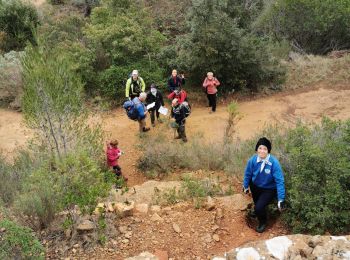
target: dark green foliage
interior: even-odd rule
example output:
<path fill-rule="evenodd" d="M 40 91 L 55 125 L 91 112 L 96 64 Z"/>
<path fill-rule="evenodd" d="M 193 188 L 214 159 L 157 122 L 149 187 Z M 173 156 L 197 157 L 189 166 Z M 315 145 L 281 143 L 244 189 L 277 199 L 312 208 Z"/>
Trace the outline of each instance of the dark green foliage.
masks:
<path fill-rule="evenodd" d="M 0 229 L 4 228 L 6 230 L 0 234 L 0 259 L 44 259 L 44 248 L 40 243 L 34 236 L 29 228 L 22 227 L 15 223 L 6 219 L 0 221 Z"/>
<path fill-rule="evenodd" d="M 153 21 L 145 7 L 140 3 L 133 3 L 130 1 L 114 1 L 110 0 L 105 2 L 100 6 L 95 8 L 92 13 L 91 18 L 91 23 L 86 27 L 85 34 L 88 40 L 90 49 L 95 51 L 96 55 L 95 68 L 98 70 L 96 91 L 106 96 L 114 97 L 117 93 L 119 99 L 124 97 L 123 91 L 128 76 L 134 68 L 139 70 L 147 85 L 150 85 L 151 80 L 159 83 L 164 71 L 158 65 L 157 54 L 160 48 L 165 41 L 165 37 L 161 33 L 154 29 Z"/>
<path fill-rule="evenodd" d="M 153 82 L 160 86 L 164 87 L 165 84 L 162 76 L 164 72 L 160 67 L 155 64 L 154 66 L 150 66 L 146 63 L 139 63 L 131 64 L 127 66 L 115 66 L 113 65 L 99 74 L 99 78 L 101 93 L 106 96 L 115 97 L 120 100 L 120 98 L 125 98 L 125 85 L 129 75 L 133 69 L 138 68 L 143 68 L 139 70 L 140 76 L 144 79 L 146 86 L 146 91 Z"/>
<path fill-rule="evenodd" d="M 186 33 L 187 28 L 186 23 L 186 14 L 191 5 L 191 0 L 180 0 L 182 1 L 174 0 L 145 0 L 146 4 L 150 6 L 150 10 L 152 14 L 156 26 L 159 31 L 166 35 L 171 44 L 172 44 L 176 36 Z"/>
<path fill-rule="evenodd" d="M 255 25 L 261 31 L 265 33 L 269 33 L 279 40 L 285 38 L 289 40 L 295 48 L 302 49 L 308 53 L 319 54 L 324 54 L 332 50 L 346 49 L 350 47 L 350 0 L 338 0 L 340 1 L 326 0 L 322 1 L 316 0 L 278 0 L 269 2 L 264 11 L 257 21 Z"/>
<path fill-rule="evenodd" d="M 247 18 L 246 20 L 237 18 L 239 9 L 243 13 L 243 4 L 231 7 L 227 1 L 219 0 L 215 1 L 203 0 L 193 0 L 188 19 L 189 21 L 190 33 L 178 39 L 178 57 L 177 61 L 181 68 L 186 68 L 191 72 L 191 76 L 195 78 L 197 83 L 201 82 L 204 78 L 207 71 L 213 71 L 222 82 L 222 87 L 223 91 L 229 91 L 235 88 L 243 88 L 256 89 L 258 85 L 270 83 L 280 83 L 285 72 L 278 67 L 278 62 L 273 59 L 267 48 L 269 40 L 253 35 L 246 28 L 251 21 Z"/>
<path fill-rule="evenodd" d="M 39 19 L 35 7 L 31 5 L 20 0 L 0 0 L 0 50 L 6 52 L 13 50 L 22 50 L 26 45 L 28 41 L 34 44 L 34 36 L 33 32 L 39 23 Z"/>
<path fill-rule="evenodd" d="M 303 126 L 299 126 L 295 129 L 290 131 L 287 136 L 285 151 L 288 161 L 284 164 L 286 169 L 287 198 L 290 209 L 285 214 L 286 223 L 292 228 L 294 232 L 311 232 L 317 234 L 328 231 L 332 233 L 347 233 L 350 229 L 350 162 L 349 157 L 350 147 L 349 143 L 350 133 L 350 119 L 344 123 L 337 121 L 332 121 L 328 119 L 324 119 L 321 125 L 310 128 Z"/>

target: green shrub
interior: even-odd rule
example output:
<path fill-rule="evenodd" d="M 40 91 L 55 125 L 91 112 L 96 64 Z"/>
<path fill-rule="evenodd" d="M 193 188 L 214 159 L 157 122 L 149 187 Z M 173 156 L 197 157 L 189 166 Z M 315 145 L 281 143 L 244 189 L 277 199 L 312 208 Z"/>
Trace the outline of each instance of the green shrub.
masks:
<path fill-rule="evenodd" d="M 1 200 L 7 205 L 11 205 L 13 201 L 18 193 L 22 188 L 23 182 L 32 170 L 41 165 L 42 159 L 42 155 L 35 154 L 37 156 L 35 160 L 33 159 L 34 155 L 30 155 L 27 151 L 19 151 L 14 160 L 13 164 L 7 162 L 0 154 L 0 176 L 2 180 L 0 187 L 0 202 Z"/>
<path fill-rule="evenodd" d="M 147 86 L 154 82 L 159 84 L 164 73 L 159 64 L 158 52 L 166 39 L 159 31 L 155 30 L 154 20 L 142 3 L 134 3 L 128 0 L 122 1 L 113 1 L 109 0 L 104 2 L 100 5 L 92 10 L 91 21 L 86 27 L 84 31 L 88 44 L 88 48 L 94 51 L 95 55 L 94 68 L 97 74 L 97 81 L 92 88 L 96 92 L 107 97 L 116 97 L 123 100 L 125 96 L 124 92 L 126 80 L 133 69 L 138 69 Z"/>
<path fill-rule="evenodd" d="M 17 211 L 29 217 L 32 227 L 37 227 L 36 220 L 38 220 L 38 228 L 44 228 L 54 219 L 55 215 L 60 209 L 59 205 L 60 195 L 54 176 L 51 176 L 51 173 L 48 168 L 44 167 L 43 168 L 36 170 L 24 181 L 22 190 L 16 198 L 15 203 L 15 207 Z"/>
<path fill-rule="evenodd" d="M 204 78 L 207 71 L 213 71 L 222 83 L 221 91 L 228 92 L 234 89 L 251 89 L 256 90 L 261 84 L 282 84 L 285 72 L 278 60 L 274 59 L 268 47 L 271 43 L 268 39 L 252 34 L 245 24 L 250 21 L 242 21 L 248 16 L 237 17 L 237 10 L 231 10 L 231 1 L 217 1 L 193 0 L 188 14 L 189 28 L 190 33 L 178 38 L 176 62 L 180 68 L 188 70 L 195 81 L 195 83 L 200 84 Z M 236 4 L 237 8 L 243 11 L 244 5 L 239 8 Z"/>
<path fill-rule="evenodd" d="M 164 88 L 164 84 L 162 76 L 165 72 L 155 64 L 150 67 L 147 61 L 144 62 L 136 62 L 128 65 L 120 66 L 113 65 L 107 69 L 99 73 L 98 77 L 100 84 L 99 89 L 101 94 L 108 97 L 115 97 L 119 101 L 125 100 L 125 86 L 129 75 L 133 69 L 138 69 L 141 77 L 145 80 L 146 88 L 147 90 L 152 83 L 158 84 L 157 85 Z"/>
<path fill-rule="evenodd" d="M 39 24 L 39 20 L 38 15 L 34 6 L 26 2 L 19 0 L 0 0 L 0 50 L 7 52 L 11 50 L 22 50 L 26 45 L 28 41 L 34 44 L 34 37 L 33 32 Z"/>
<path fill-rule="evenodd" d="M 107 196 L 114 179 L 113 174 L 101 167 L 98 162 L 85 151 L 75 151 L 75 154 L 69 154 L 60 161 L 54 161 L 49 159 L 38 168 L 31 171 L 29 175 L 23 182 L 22 187 L 15 201 L 15 206 L 17 211 L 29 217 L 32 222 L 32 227 L 38 227 L 37 220 L 40 228 L 47 227 L 50 222 L 54 219 L 56 213 L 62 210 L 67 209 L 77 204 L 84 213 L 91 213 L 96 205 L 98 198 Z"/>
<path fill-rule="evenodd" d="M 17 98 L 19 98 L 23 91 L 22 74 L 22 68 L 20 59 L 23 55 L 23 52 L 18 52 L 12 51 L 0 56 L 0 103 L 4 102 L 7 104 L 13 101 Z"/>
<path fill-rule="evenodd" d="M 177 189 L 174 187 L 157 194 L 156 194 L 154 199 L 156 204 L 167 205 L 171 204 L 175 204 L 182 201 L 190 200 L 194 200 L 196 208 L 200 208 L 204 200 L 207 196 L 213 196 L 231 194 L 232 192 L 232 187 L 230 186 L 225 190 L 216 179 L 209 178 L 201 179 L 196 179 L 190 176 L 185 176 L 182 182 L 181 187 Z"/>
<path fill-rule="evenodd" d="M 287 197 L 289 208 L 285 215 L 286 223 L 292 228 L 294 232 L 308 232 L 319 234 L 328 231 L 332 233 L 347 233 L 350 229 L 350 163 L 349 158 L 350 120 L 343 123 L 339 121 L 332 121 L 325 118 L 320 126 L 308 127 L 301 125 L 289 132 L 286 137 L 286 178 Z"/>
<path fill-rule="evenodd" d="M 318 54 L 324 54 L 332 50 L 347 49 L 350 47 L 350 0 L 334 1 L 328 0 L 324 1 L 312 0 L 278 0 L 276 1 L 269 1 L 264 11 L 256 22 L 254 27 L 260 28 L 261 32 L 269 33 L 279 40 L 285 38 L 289 40 L 296 49 L 302 49 L 309 53 Z"/>
<path fill-rule="evenodd" d="M 4 228 L 5 232 L 1 232 L 0 239 L 0 259 L 44 259 L 44 248 L 40 243 L 34 236 L 32 232 L 29 228 L 22 227 L 11 221 L 6 219 L 0 221 L 0 229 Z"/>

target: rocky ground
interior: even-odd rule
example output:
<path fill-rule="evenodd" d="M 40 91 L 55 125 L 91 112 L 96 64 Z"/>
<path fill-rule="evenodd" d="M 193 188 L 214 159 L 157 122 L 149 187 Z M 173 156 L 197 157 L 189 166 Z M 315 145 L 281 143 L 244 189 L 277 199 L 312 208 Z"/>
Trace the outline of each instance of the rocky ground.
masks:
<path fill-rule="evenodd" d="M 166 256 L 158 259 L 210 259 L 216 255 L 225 253 L 237 246 L 252 240 L 265 239 L 278 235 L 287 234 L 281 224 L 272 220 L 266 233 L 258 234 L 246 224 L 246 212 L 250 199 L 241 194 L 233 194 L 235 195 L 213 198 L 207 198 L 200 209 L 196 209 L 192 202 L 184 202 L 169 206 L 162 206 L 143 203 L 135 203 L 128 199 L 128 203 L 118 202 L 108 202 L 99 204 L 93 216 L 89 218 L 81 217 L 77 229 L 79 234 L 75 239 L 75 244 L 61 248 L 57 247 L 58 241 L 52 242 L 53 248 L 48 245 L 48 259 L 68 258 L 73 259 L 122 259 L 148 251 L 160 256 Z M 112 220 L 112 224 L 116 229 L 113 234 L 114 238 L 107 241 L 104 247 L 99 247 L 84 249 L 84 242 L 89 239 L 89 235 L 96 231 L 98 219 L 102 214 L 105 219 Z M 65 235 L 60 238 L 65 241 L 70 238 Z"/>

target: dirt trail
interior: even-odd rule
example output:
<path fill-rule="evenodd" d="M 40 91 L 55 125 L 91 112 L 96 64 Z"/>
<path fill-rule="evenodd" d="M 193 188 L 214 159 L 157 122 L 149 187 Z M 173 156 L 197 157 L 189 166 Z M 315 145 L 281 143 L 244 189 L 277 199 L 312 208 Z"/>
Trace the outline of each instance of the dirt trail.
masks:
<path fill-rule="evenodd" d="M 298 93 L 280 93 L 272 96 L 260 98 L 255 100 L 242 102 L 239 103 L 239 110 L 243 117 L 237 127 L 237 134 L 240 138 L 245 139 L 257 134 L 264 126 L 267 123 L 277 122 L 291 124 L 300 118 L 304 121 L 314 121 L 318 122 L 323 116 L 328 116 L 335 119 L 346 119 L 350 117 L 350 86 L 345 86 L 334 89 L 326 88 L 315 89 Z M 112 138 L 118 138 L 121 148 L 126 154 L 120 159 L 120 163 L 126 175 L 130 176 L 130 185 L 134 185 L 142 183 L 146 180 L 137 169 L 136 165 L 139 154 L 137 146 L 139 142 L 138 127 L 137 123 L 127 119 L 123 111 L 119 109 L 110 112 L 96 115 L 95 120 L 101 122 L 106 133 Z M 187 123 L 187 129 L 189 140 L 197 135 L 202 135 L 205 140 L 210 141 L 214 141 L 222 138 L 228 114 L 227 114 L 225 106 L 219 106 L 216 113 L 210 115 L 208 108 L 197 106 L 193 106 L 193 111 Z M 22 115 L 16 112 L 4 109 L 0 109 L 0 150 L 8 157 L 12 157 L 17 146 L 23 146 L 30 137 L 32 132 L 26 128 L 22 121 Z M 173 130 L 168 128 L 167 132 L 170 140 L 173 136 Z M 151 130 L 148 134 L 153 135 L 156 131 Z M 149 118 L 146 123 L 149 124 Z"/>

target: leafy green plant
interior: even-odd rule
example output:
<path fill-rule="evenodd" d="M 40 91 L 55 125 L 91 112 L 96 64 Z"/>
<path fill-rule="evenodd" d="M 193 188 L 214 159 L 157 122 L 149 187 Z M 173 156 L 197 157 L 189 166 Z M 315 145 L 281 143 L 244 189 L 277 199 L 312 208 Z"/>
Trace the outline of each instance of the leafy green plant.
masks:
<path fill-rule="evenodd" d="M 295 129 L 290 131 L 287 136 L 288 140 L 286 143 L 287 166 L 286 173 L 286 184 L 289 208 L 285 215 L 286 223 L 292 228 L 294 232 L 310 232 L 318 234 L 328 231 L 332 233 L 342 233 L 348 231 L 350 227 L 350 207 L 348 202 L 350 198 L 350 163 L 348 159 L 349 150 L 350 124 L 349 120 L 343 123 L 339 121 L 332 121 L 325 118 L 320 126 L 314 126 L 311 128 L 301 125 Z"/>
<path fill-rule="evenodd" d="M 36 168 L 30 171 L 30 174 L 26 178 L 22 180 L 21 187 L 14 203 L 17 212 L 26 215 L 31 222 L 32 228 L 43 228 L 48 226 L 60 210 L 68 209 L 77 204 L 84 213 L 91 213 L 95 207 L 98 199 L 108 195 L 109 190 L 114 181 L 114 177 L 112 173 L 103 169 L 99 164 L 99 162 L 90 157 L 89 153 L 82 151 L 77 151 L 68 155 L 60 161 L 53 161 L 48 159 Z"/>
<path fill-rule="evenodd" d="M 237 14 L 244 10 L 244 5 L 238 1 L 221 1 L 193 0 L 188 14 L 189 28 L 190 32 L 180 38 L 177 43 L 177 53 L 176 62 L 181 69 L 185 69 L 190 72 L 192 77 L 196 79 L 195 83 L 199 84 L 204 77 L 206 71 L 213 71 L 223 84 L 220 88 L 222 92 L 229 92 L 235 89 L 243 89 L 256 90 L 261 84 L 279 84 L 283 82 L 285 73 L 283 67 L 279 66 L 279 61 L 273 58 L 267 47 L 270 43 L 267 38 L 256 35 L 251 33 L 246 24 L 251 24 L 247 15 L 238 16 Z M 238 9 L 232 11 L 233 6 Z"/>
<path fill-rule="evenodd" d="M 31 229 L 23 227 L 9 220 L 5 219 L 0 221 L 0 228 L 6 230 L 0 233 L 0 259 L 44 259 L 44 249 L 38 240 L 33 235 Z"/>
<path fill-rule="evenodd" d="M 22 70 L 20 58 L 23 56 L 23 52 L 18 52 L 12 51 L 0 56 L 0 92 L 1 90 L 0 104 L 4 103 L 7 105 L 17 99 L 20 100 L 20 96 L 23 91 L 22 74 Z"/>
<path fill-rule="evenodd" d="M 83 114 L 82 105 L 82 94 L 83 86 L 79 78 L 71 70 L 71 64 L 68 58 L 62 55 L 57 52 L 40 48 L 30 47 L 27 51 L 23 61 L 24 73 L 24 82 L 23 109 L 26 122 L 28 126 L 38 131 L 43 142 L 53 152 L 52 154 L 60 158 L 70 150 L 76 143 L 76 132 L 84 126 L 83 121 L 79 120 Z"/>
<path fill-rule="evenodd" d="M 154 199 L 157 204 L 165 204 L 163 205 L 175 204 L 179 202 L 188 200 L 193 199 L 196 208 L 200 208 L 203 203 L 204 199 L 208 196 L 226 195 L 227 194 L 222 187 L 218 182 L 212 179 L 207 178 L 202 180 L 197 179 L 187 176 L 185 176 L 183 180 L 180 188 L 176 188 L 174 187 L 165 191 L 161 192 L 156 195 Z M 232 188 L 231 186 L 228 191 L 231 192 Z"/>
<path fill-rule="evenodd" d="M 262 32 L 269 33 L 278 40 L 284 39 L 288 39 L 293 47 L 302 52 L 317 54 L 324 54 L 332 50 L 347 49 L 350 47 L 349 43 L 350 35 L 349 27 L 350 25 L 350 0 L 334 1 L 302 0 L 278 0 L 276 1 L 267 1 L 266 8 L 253 26 Z"/>
<path fill-rule="evenodd" d="M 0 50 L 7 52 L 14 50 L 23 50 L 26 45 L 28 41 L 34 44 L 34 33 L 35 28 L 39 25 L 39 18 L 35 8 L 31 3 L 18 0 L 0 0 Z"/>

